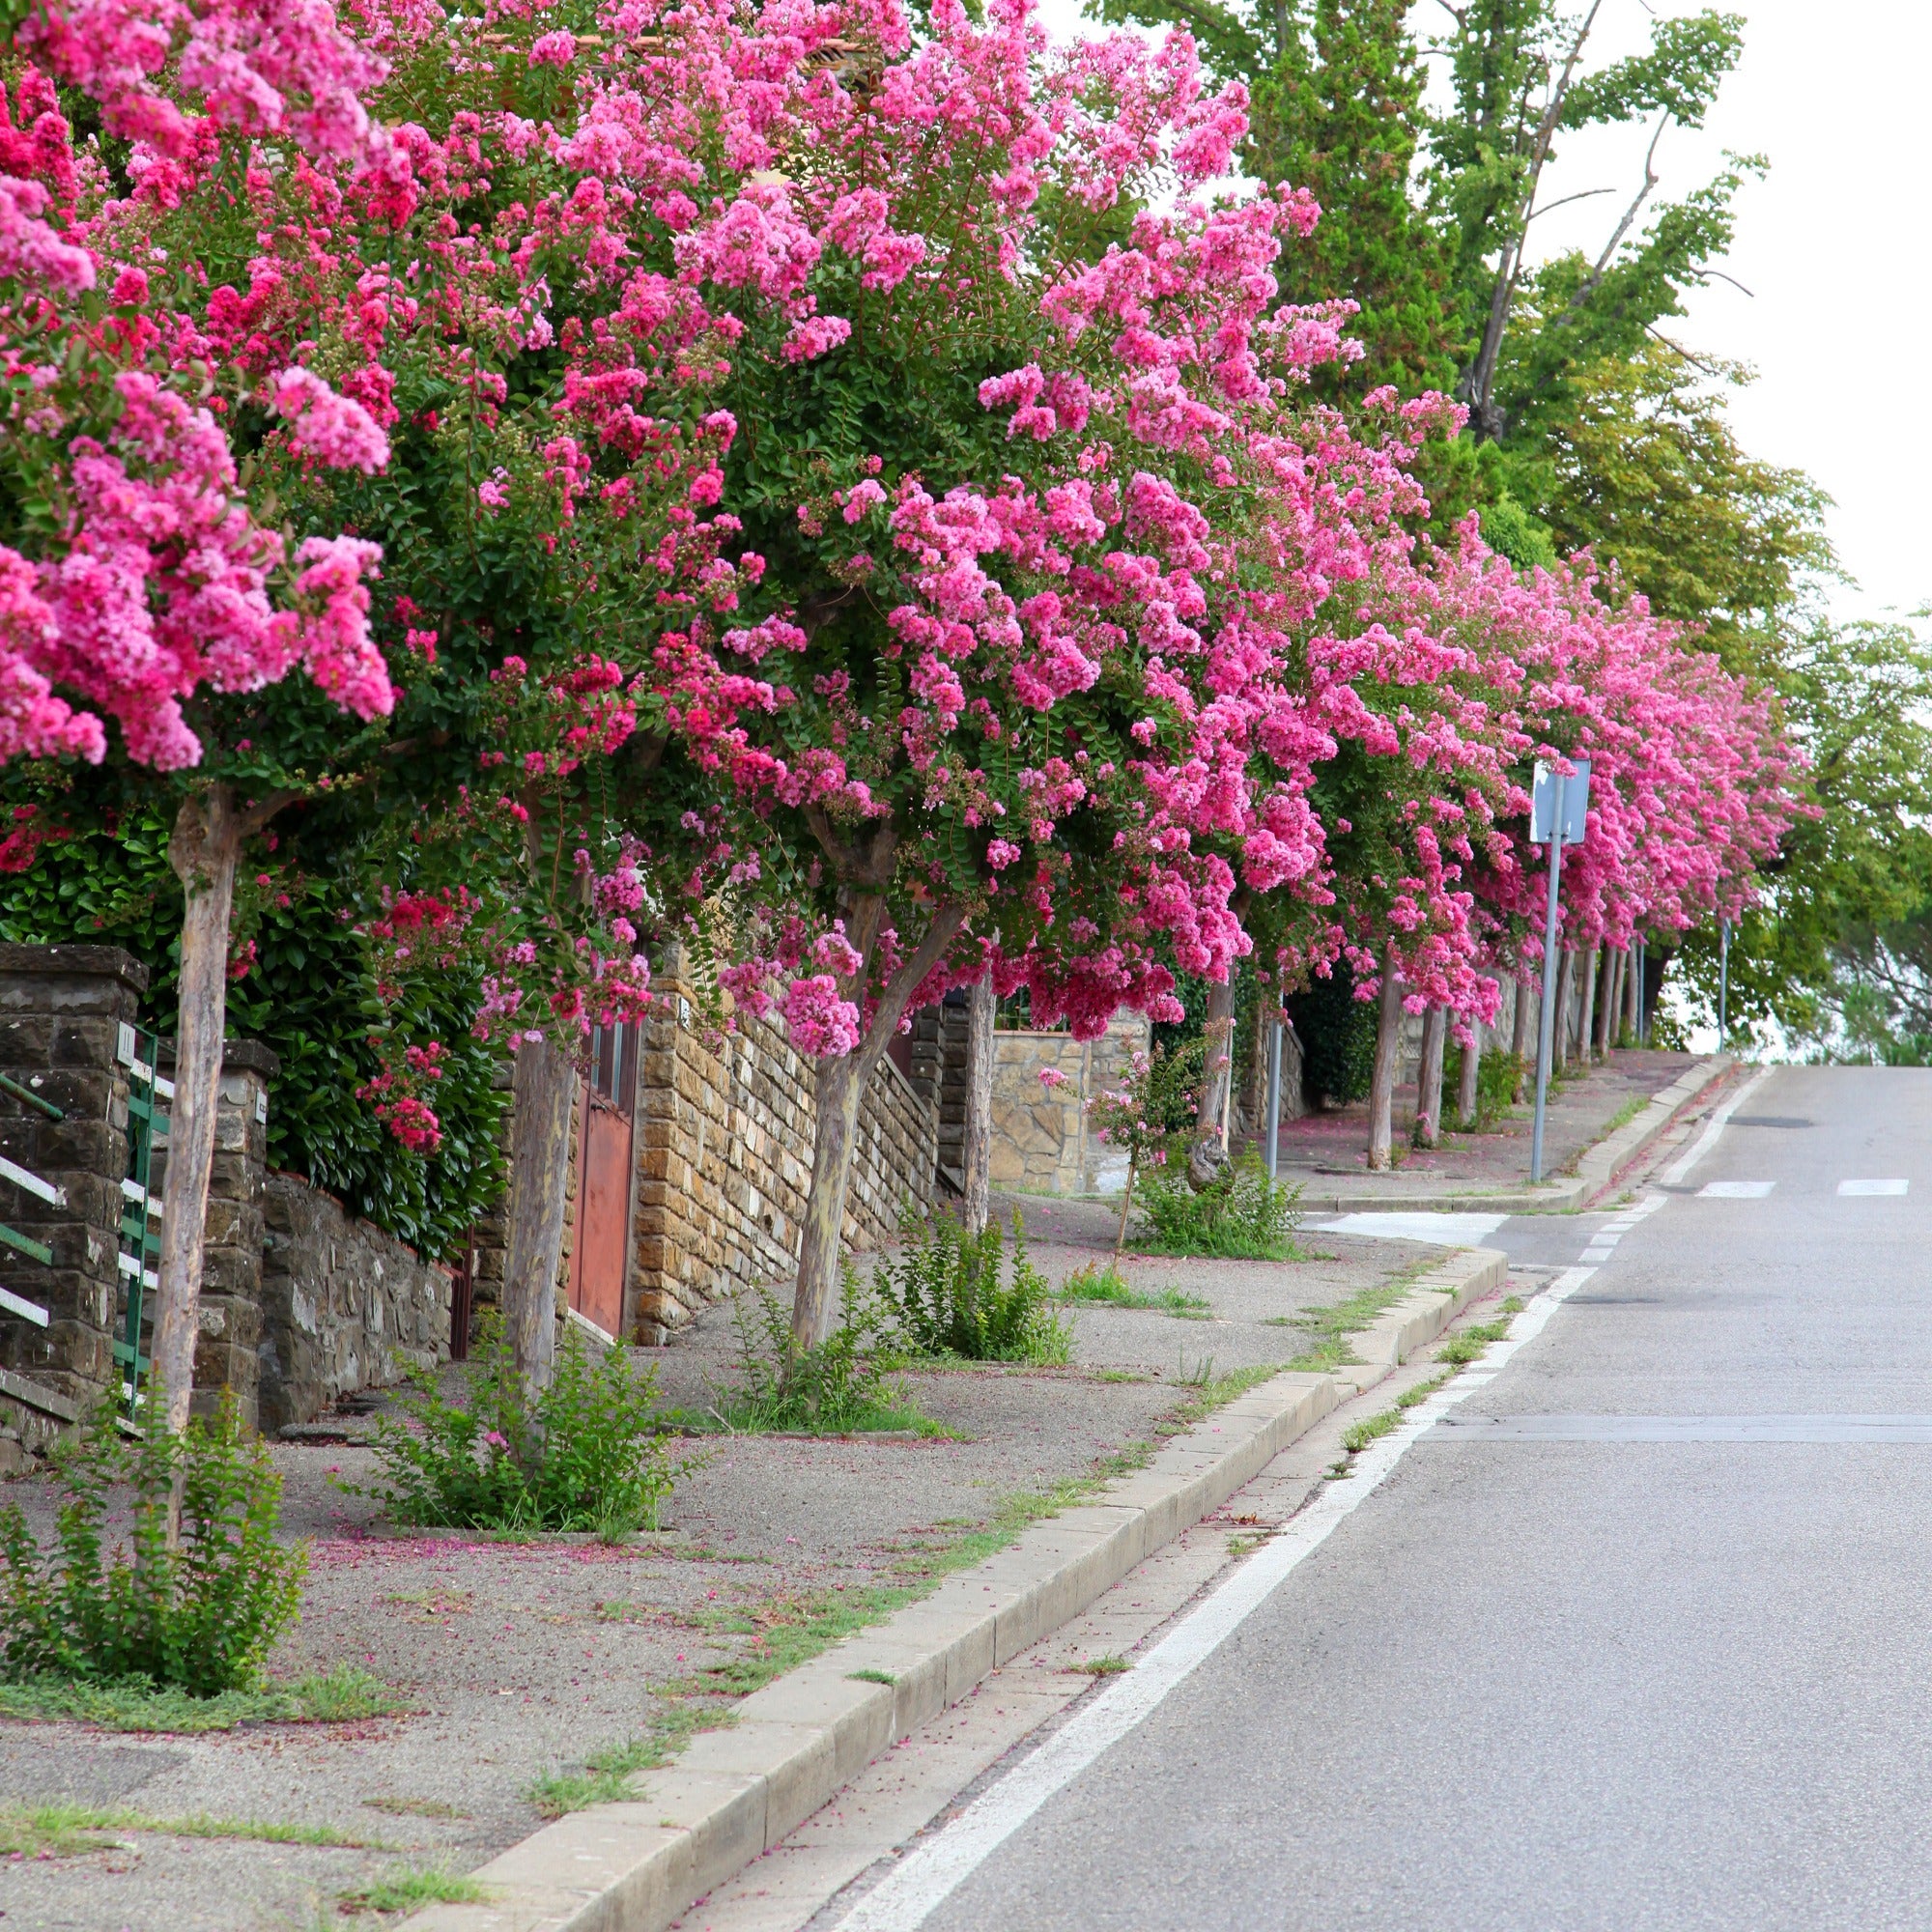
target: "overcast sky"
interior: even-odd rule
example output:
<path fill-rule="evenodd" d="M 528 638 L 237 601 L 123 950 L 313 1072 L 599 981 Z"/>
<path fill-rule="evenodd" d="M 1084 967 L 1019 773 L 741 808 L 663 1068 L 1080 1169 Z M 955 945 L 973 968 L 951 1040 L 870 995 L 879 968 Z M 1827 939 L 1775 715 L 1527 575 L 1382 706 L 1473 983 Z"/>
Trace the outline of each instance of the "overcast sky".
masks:
<path fill-rule="evenodd" d="M 1932 443 L 1932 386 L 1923 380 L 1927 298 L 1932 295 L 1923 180 L 1924 76 L 1932 68 L 1932 6 L 1921 0 L 1724 0 L 1747 17 L 1746 50 L 1702 131 L 1669 130 L 1659 151 L 1660 196 L 1680 196 L 1718 172 L 1725 151 L 1765 156 L 1771 172 L 1740 193 L 1736 242 L 1719 266 L 1750 294 L 1720 280 L 1692 295 L 1687 319 L 1671 326 L 1687 348 L 1753 364 L 1759 380 L 1730 401 L 1740 438 L 1752 454 L 1807 470 L 1834 500 L 1829 531 L 1858 587 L 1833 594 L 1842 614 L 1906 613 L 1932 600 L 1932 556 L 1922 454 Z M 1613 129 L 1567 138 L 1544 198 L 1599 187 L 1614 191 L 1553 213 L 1540 227 L 1539 246 L 1600 248 L 1638 181 L 1650 130 Z M 1651 13 L 1640 0 L 1605 0 L 1591 46 L 1598 61 L 1646 44 Z M 1044 0 L 1042 11 L 1054 32 L 1080 31 L 1079 0 Z M 1438 0 L 1417 0 L 1413 17 L 1419 36 L 1433 33 Z M 1656 0 L 1655 13 L 1694 12 L 1680 0 Z"/>

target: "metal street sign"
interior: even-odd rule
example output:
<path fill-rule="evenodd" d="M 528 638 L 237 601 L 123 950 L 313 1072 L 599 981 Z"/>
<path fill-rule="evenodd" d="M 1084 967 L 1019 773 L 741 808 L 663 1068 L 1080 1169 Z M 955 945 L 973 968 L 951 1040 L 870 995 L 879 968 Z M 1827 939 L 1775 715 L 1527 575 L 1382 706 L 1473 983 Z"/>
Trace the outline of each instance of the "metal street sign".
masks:
<path fill-rule="evenodd" d="M 1561 781 L 1563 803 L 1563 844 L 1580 844 L 1585 839 L 1591 761 L 1587 758 L 1573 759 L 1575 775 Z M 1541 759 L 1534 766 L 1530 839 L 1533 844 L 1545 845 L 1551 841 L 1559 775 Z"/>

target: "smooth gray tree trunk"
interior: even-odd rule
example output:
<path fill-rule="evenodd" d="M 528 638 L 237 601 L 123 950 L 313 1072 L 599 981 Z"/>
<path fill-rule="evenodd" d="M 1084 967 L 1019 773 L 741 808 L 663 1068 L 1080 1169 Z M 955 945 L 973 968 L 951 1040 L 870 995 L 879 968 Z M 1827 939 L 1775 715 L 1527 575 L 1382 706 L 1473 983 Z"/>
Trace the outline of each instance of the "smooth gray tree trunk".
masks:
<path fill-rule="evenodd" d="M 962 1220 L 967 1233 L 979 1236 L 986 1227 L 990 1211 L 990 1151 L 995 1047 L 996 996 L 989 970 L 987 976 L 968 989 L 968 1023 L 965 1111 L 962 1160 L 964 1186 Z"/>
<path fill-rule="evenodd" d="M 1415 1140 L 1421 1147 L 1434 1148 L 1439 1144 L 1447 1023 L 1446 1009 L 1434 1006 L 1424 1015 L 1415 1129 Z"/>
<path fill-rule="evenodd" d="M 577 1073 L 568 1059 L 547 1040 L 521 1044 L 514 1055 L 508 1216 L 502 1315 L 518 1381 L 526 1409 L 549 1385 L 554 1371 L 557 1296 L 570 1172 L 570 1141 L 577 1088 Z"/>
<path fill-rule="evenodd" d="M 1378 1017 L 1378 1034 L 1369 1100 L 1367 1165 L 1372 1170 L 1387 1170 L 1392 1164 L 1393 1099 L 1400 1054 L 1403 1004 L 1402 986 L 1396 975 L 1392 949 L 1384 948 Z"/>
<path fill-rule="evenodd" d="M 1466 1128 L 1475 1125 L 1479 1115 L 1479 1078 L 1482 1050 L 1482 1023 L 1471 1015 L 1468 1022 L 1471 1038 L 1468 1046 L 1464 1048 L 1461 1065 L 1458 1094 L 1458 1114 L 1460 1123 Z"/>
<path fill-rule="evenodd" d="M 1597 998 L 1602 949 L 1592 948 L 1586 957 L 1582 986 L 1582 1002 L 1578 1024 L 1578 1039 L 1579 1053 L 1587 1068 L 1594 1058 L 1594 1024 L 1598 1004 Z"/>
<path fill-rule="evenodd" d="M 166 1430 L 179 1435 L 189 1422 L 204 1262 L 206 1215 L 214 1146 L 224 1042 L 229 937 L 236 871 L 243 836 L 243 821 L 231 788 L 220 782 L 190 794 L 179 810 L 169 844 L 169 863 L 185 887 L 185 904 L 182 932 L 174 1094 L 170 1107 L 152 1362 Z"/>

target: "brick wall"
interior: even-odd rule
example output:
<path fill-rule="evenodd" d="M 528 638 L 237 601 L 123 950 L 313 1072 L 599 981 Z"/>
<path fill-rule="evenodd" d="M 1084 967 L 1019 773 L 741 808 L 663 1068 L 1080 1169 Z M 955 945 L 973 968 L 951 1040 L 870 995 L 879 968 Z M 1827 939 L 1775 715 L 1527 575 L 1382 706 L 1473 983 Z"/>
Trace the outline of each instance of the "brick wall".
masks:
<path fill-rule="evenodd" d="M 1098 1138 L 1089 1126 L 1084 1103 L 1118 1083 L 1125 1063 L 1148 1043 L 1149 1028 L 1144 1016 L 1127 1012 L 1117 1017 L 1100 1039 L 1083 1043 L 1065 1031 L 1009 1030 L 996 1033 L 992 1110 L 991 1177 L 996 1187 L 1046 1194 L 1101 1194 L 1118 1192 L 1125 1182 L 1125 1154 Z M 1043 1086 L 1038 1075 L 1051 1067 L 1065 1076 L 1058 1087 Z"/>
<path fill-rule="evenodd" d="M 736 1035 L 719 1040 L 706 1036 L 693 990 L 672 965 L 657 981 L 675 1001 L 673 1014 L 647 1026 L 638 1097 L 639 1191 L 634 1218 L 633 1331 L 641 1341 L 660 1342 L 708 1301 L 747 1284 L 780 1281 L 797 1264 L 816 1118 L 811 1096 L 811 1064 L 793 1049 L 778 1024 L 741 1017 Z M 870 1248 L 895 1231 L 903 1204 L 930 1207 L 937 1157 L 937 1110 L 930 1076 L 916 1085 L 889 1059 L 882 1061 L 860 1110 L 844 1235 L 854 1248 Z"/>

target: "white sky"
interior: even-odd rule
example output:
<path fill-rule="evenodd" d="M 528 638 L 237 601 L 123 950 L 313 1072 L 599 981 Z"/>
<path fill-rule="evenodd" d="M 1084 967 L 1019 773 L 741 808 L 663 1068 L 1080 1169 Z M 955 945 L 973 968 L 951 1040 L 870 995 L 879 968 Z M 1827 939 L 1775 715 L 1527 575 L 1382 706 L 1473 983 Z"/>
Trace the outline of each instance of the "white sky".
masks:
<path fill-rule="evenodd" d="M 1686 320 L 1666 326 L 1689 349 L 1752 364 L 1759 381 L 1729 398 L 1740 440 L 1755 456 L 1806 470 L 1834 500 L 1828 526 L 1844 567 L 1859 583 L 1831 597 L 1841 615 L 1904 614 L 1932 600 L 1932 553 L 1920 454 L 1932 441 L 1932 385 L 1923 377 L 1932 266 L 1923 209 L 1924 75 L 1932 70 L 1932 6 L 1914 0 L 1718 0 L 1747 17 L 1745 51 L 1702 131 L 1669 130 L 1659 149 L 1660 198 L 1676 198 L 1714 176 L 1726 151 L 1766 156 L 1771 173 L 1740 191 L 1736 241 L 1719 266 L 1752 294 L 1718 280 L 1691 296 Z M 1539 248 L 1601 247 L 1639 181 L 1650 129 L 1621 128 L 1568 137 L 1546 180 L 1545 200 L 1596 187 L 1613 191 L 1555 212 L 1540 226 Z M 1651 14 L 1642 0 L 1605 0 L 1591 45 L 1597 62 L 1645 45 Z M 1082 31 L 1078 0 L 1043 0 L 1042 14 L 1056 34 Z M 1418 0 L 1413 17 L 1420 35 L 1433 33 L 1436 0 Z M 1656 0 L 1655 13 L 1694 12 L 1684 0 Z"/>

